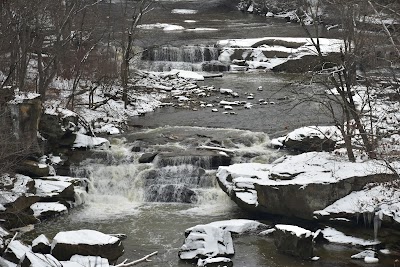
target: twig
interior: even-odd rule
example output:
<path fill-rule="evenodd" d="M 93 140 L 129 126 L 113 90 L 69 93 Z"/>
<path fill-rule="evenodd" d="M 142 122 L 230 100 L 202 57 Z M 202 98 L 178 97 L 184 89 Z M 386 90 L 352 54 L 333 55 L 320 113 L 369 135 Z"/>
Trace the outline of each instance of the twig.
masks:
<path fill-rule="evenodd" d="M 152 260 L 149 260 L 150 257 L 155 255 L 159 252 L 157 251 L 154 252 L 140 259 L 130 262 L 126 263 L 128 261 L 126 260 L 125 260 L 121 263 L 117 265 L 113 266 L 116 267 L 127 267 L 135 265 L 142 262 L 146 261 L 148 262 Z"/>

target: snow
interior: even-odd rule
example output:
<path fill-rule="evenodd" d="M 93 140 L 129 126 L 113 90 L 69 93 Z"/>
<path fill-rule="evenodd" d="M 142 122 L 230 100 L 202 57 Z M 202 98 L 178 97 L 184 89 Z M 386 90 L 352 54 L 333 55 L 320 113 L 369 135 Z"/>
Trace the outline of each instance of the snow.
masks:
<path fill-rule="evenodd" d="M 351 256 L 351 259 L 364 259 L 366 257 L 373 257 L 375 256 L 375 252 L 372 250 L 365 250 Z"/>
<path fill-rule="evenodd" d="M 15 193 L 21 193 L 19 194 L 27 193 L 28 187 L 28 183 L 33 182 L 33 179 L 27 176 L 16 174 L 15 176 L 16 180 L 14 182 L 14 186 L 11 191 Z"/>
<path fill-rule="evenodd" d="M 10 104 L 20 104 L 27 100 L 30 100 L 35 99 L 40 97 L 40 94 L 28 92 L 20 92 L 19 90 L 15 90 L 15 95 L 14 99 L 13 99 L 8 102 Z"/>
<path fill-rule="evenodd" d="M 0 266 L 5 267 L 17 267 L 17 264 L 11 262 L 1 257 L 0 258 Z"/>
<path fill-rule="evenodd" d="M 47 254 L 34 253 L 30 251 L 26 253 L 26 257 L 28 258 L 31 263 L 31 265 L 29 266 L 36 267 L 49 267 L 60 266 L 60 265 L 57 259 L 52 256 L 53 255 Z"/>
<path fill-rule="evenodd" d="M 67 213 L 68 210 L 66 206 L 60 203 L 56 202 L 37 202 L 33 204 L 30 207 L 34 213 L 33 215 L 36 217 L 38 217 L 42 215 L 43 213 L 50 212 L 63 213 Z"/>
<path fill-rule="evenodd" d="M 314 212 L 314 214 L 324 216 L 336 214 L 344 214 L 342 213 L 353 214 L 372 213 L 376 214 L 380 213 L 392 218 L 400 224 L 400 190 L 388 184 L 384 184 L 380 185 L 372 186 L 360 191 L 353 192 L 343 198 L 338 200 L 324 209 L 319 211 Z"/>
<path fill-rule="evenodd" d="M 72 185 L 70 182 L 59 181 L 55 181 L 39 179 L 35 179 L 36 195 L 41 196 L 54 196 L 59 194 L 63 191 L 68 187 Z"/>
<path fill-rule="evenodd" d="M 43 234 L 40 235 L 32 241 L 32 247 L 37 246 L 39 244 L 44 244 L 50 246 L 50 243 L 46 236 Z"/>
<path fill-rule="evenodd" d="M 374 257 L 368 257 L 368 256 L 364 258 L 364 262 L 367 263 L 371 264 L 378 263 L 379 263 L 379 259 Z"/>
<path fill-rule="evenodd" d="M 113 244 L 120 241 L 118 238 L 108 235 L 102 233 L 94 230 L 90 230 L 82 229 L 84 230 L 70 231 L 60 232 L 53 238 L 52 247 L 53 249 L 56 244 L 60 243 L 78 245 L 76 244 L 98 245 L 102 245 Z"/>
<path fill-rule="evenodd" d="M 180 251 L 179 257 L 184 260 L 194 259 L 199 257 L 200 254 L 203 257 L 213 257 L 227 255 L 233 255 L 234 253 L 233 243 L 231 235 L 229 231 L 223 230 L 221 228 L 209 225 L 198 225 L 192 228 L 188 236 L 186 237 L 185 242 Z"/>
<path fill-rule="evenodd" d="M 199 259 L 197 263 L 197 266 L 201 267 L 208 266 L 215 264 L 220 264 L 217 266 L 226 266 L 223 264 L 227 264 L 232 262 L 233 261 L 229 258 L 221 257 L 214 257 L 216 258 Z"/>
<path fill-rule="evenodd" d="M 203 81 L 204 80 L 204 76 L 195 72 L 191 71 L 179 70 L 174 69 L 169 72 L 173 74 L 175 73 L 181 78 L 193 80 L 199 81 Z"/>
<path fill-rule="evenodd" d="M 244 51 L 242 58 L 243 58 L 250 69 L 264 68 L 271 69 L 290 60 L 299 59 L 306 55 L 317 55 L 317 51 L 309 38 L 295 38 L 289 37 L 285 38 L 281 37 L 265 37 L 263 38 L 237 39 L 230 39 L 218 41 L 217 45 L 223 49 L 219 57 L 219 61 L 227 63 L 231 61 L 231 57 L 235 52 L 235 50 Z M 343 47 L 343 41 L 338 39 L 334 39 L 320 38 L 321 50 L 324 55 L 335 52 L 339 52 L 342 45 Z M 246 66 L 231 65 L 231 70 L 247 70 Z M 264 54 L 264 52 L 276 52 L 278 56 L 267 58 Z M 287 56 L 281 56 L 282 53 L 287 54 Z"/>
<path fill-rule="evenodd" d="M 76 262 L 68 261 L 60 261 L 60 262 L 62 265 L 62 267 L 88 267 L 83 265 L 82 265 Z"/>
<path fill-rule="evenodd" d="M 30 252 L 30 248 L 24 245 L 19 241 L 18 240 L 14 240 L 10 242 L 8 246 L 8 250 L 12 251 L 12 253 L 18 258 L 16 259 L 21 259 L 26 254 L 29 252 Z"/>
<path fill-rule="evenodd" d="M 334 141 L 338 141 L 342 139 L 342 136 L 338 128 L 334 126 L 306 126 L 308 127 L 303 127 L 296 129 L 288 134 L 286 136 L 286 140 L 290 139 L 292 140 L 296 140 L 300 141 L 307 137 L 311 138 L 313 137 L 317 137 L 321 139 L 330 139 Z"/>
<path fill-rule="evenodd" d="M 197 10 L 189 9 L 174 9 L 170 12 L 173 14 L 196 14 L 198 11 Z"/>
<path fill-rule="evenodd" d="M 311 152 L 293 156 L 286 156 L 279 161 L 272 164 L 250 163 L 241 163 L 228 166 L 221 166 L 218 168 L 217 175 L 218 180 L 224 184 L 229 192 L 235 192 L 237 197 L 249 205 L 257 205 L 257 193 L 253 189 L 255 184 L 266 186 L 301 185 L 305 186 L 309 184 L 336 183 L 339 181 L 354 177 L 361 177 L 369 175 L 375 175 L 378 173 L 387 174 L 391 174 L 391 171 L 378 161 L 357 162 L 355 163 L 349 162 L 345 159 L 327 152 Z M 231 177 L 232 181 L 227 181 L 227 177 Z"/>
<path fill-rule="evenodd" d="M 297 236 L 298 237 L 303 237 L 307 238 L 311 236 L 312 234 L 313 233 L 309 230 L 302 228 L 298 226 L 292 225 L 288 225 L 279 224 L 275 225 L 275 228 L 280 230 L 284 232 L 289 232 Z"/>
<path fill-rule="evenodd" d="M 86 267 L 100 267 L 98 266 L 105 267 L 109 267 L 109 264 L 108 259 L 99 257 L 100 256 L 88 256 L 74 255 L 70 258 L 70 262 L 74 262 Z"/>
<path fill-rule="evenodd" d="M 105 145 L 109 146 L 109 142 L 107 139 L 99 137 L 94 137 L 88 136 L 80 133 L 76 133 L 76 138 L 73 145 L 74 148 L 92 148 L 98 146 Z"/>
<path fill-rule="evenodd" d="M 232 220 L 227 220 L 212 222 L 208 224 L 207 225 L 220 228 L 227 231 L 238 234 L 242 234 L 246 232 L 249 232 L 254 231 L 260 228 L 261 227 L 265 227 L 266 225 L 259 222 L 253 220 L 241 219 L 230 219 Z M 189 232 L 193 230 L 195 227 L 190 227 L 192 228 L 188 228 L 185 232 Z"/>
<path fill-rule="evenodd" d="M 182 31 L 186 29 L 182 26 L 176 25 L 169 25 L 163 28 L 164 31 Z"/>
<path fill-rule="evenodd" d="M 367 246 L 371 246 L 376 245 L 381 243 L 379 241 L 367 240 L 360 238 L 345 235 L 345 234 L 333 228 L 329 227 L 327 227 L 321 231 L 323 235 L 329 242 L 343 244 L 347 244 L 357 246 L 363 246 L 363 247 Z"/>

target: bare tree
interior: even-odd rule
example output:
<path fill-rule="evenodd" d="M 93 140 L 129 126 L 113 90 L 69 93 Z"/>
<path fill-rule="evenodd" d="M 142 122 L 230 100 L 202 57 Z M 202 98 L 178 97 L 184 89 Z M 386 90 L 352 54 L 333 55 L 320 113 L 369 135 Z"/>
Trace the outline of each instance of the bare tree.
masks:
<path fill-rule="evenodd" d="M 362 142 L 362 146 L 370 158 L 376 158 L 376 136 L 373 132 L 372 126 L 366 124 L 368 120 L 364 120 L 365 112 L 357 107 L 356 99 L 357 95 L 356 85 L 358 84 L 357 77 L 357 72 L 361 72 L 365 74 L 367 69 L 376 56 L 375 49 L 382 42 L 380 38 L 376 38 L 376 34 L 371 34 L 369 27 L 370 19 L 369 15 L 371 12 L 370 8 L 373 3 L 369 2 L 354 0 L 347 1 L 341 0 L 329 0 L 325 1 L 313 0 L 302 0 L 299 11 L 299 19 L 313 44 L 316 49 L 320 64 L 315 68 L 315 72 L 331 92 L 330 96 L 322 103 L 333 116 L 332 104 L 340 106 L 342 120 L 335 115 L 336 124 L 342 132 L 348 156 L 350 161 L 355 161 L 353 150 L 354 146 L 353 136 L 356 131 Z M 341 34 L 341 38 L 343 42 L 337 62 L 330 61 L 322 54 L 320 42 L 320 34 L 318 24 L 320 19 L 322 4 L 329 4 L 331 8 L 336 9 L 337 18 L 342 28 Z M 363 83 L 367 88 L 367 93 L 366 105 L 371 105 L 370 88 L 371 83 Z M 311 17 L 315 24 L 310 28 L 305 25 L 304 17 Z M 396 47 L 395 39 L 389 36 L 389 42 Z M 387 36 L 391 33 L 386 29 Z M 369 106 L 369 111 L 372 112 L 371 106 Z M 374 10 L 375 14 L 378 10 Z"/>
<path fill-rule="evenodd" d="M 123 89 L 123 94 L 122 98 L 125 104 L 126 109 L 128 102 L 128 85 L 130 62 L 134 56 L 133 47 L 133 43 L 135 40 L 138 28 L 144 16 L 145 15 L 152 10 L 152 7 L 154 3 L 154 0 L 125 0 L 121 2 L 124 15 L 124 20 L 122 32 L 122 38 L 121 47 L 122 51 L 121 74 L 121 81 Z"/>

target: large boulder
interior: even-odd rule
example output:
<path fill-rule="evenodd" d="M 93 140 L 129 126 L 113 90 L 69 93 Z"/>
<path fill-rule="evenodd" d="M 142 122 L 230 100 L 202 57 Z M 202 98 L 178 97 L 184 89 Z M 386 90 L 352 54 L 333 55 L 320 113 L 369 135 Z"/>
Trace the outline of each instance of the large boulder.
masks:
<path fill-rule="evenodd" d="M 398 177 L 380 161 L 371 161 L 356 163 L 352 163 L 326 152 L 310 152 L 294 156 L 288 156 L 281 159 L 272 164 L 265 164 L 251 163 L 235 164 L 228 167 L 221 166 L 217 173 L 218 182 L 223 190 L 240 206 L 253 211 L 309 219 L 313 219 L 315 211 L 323 209 L 354 191 L 359 191 L 368 184 L 392 181 Z"/>
<path fill-rule="evenodd" d="M 124 249 L 120 239 L 94 230 L 79 230 L 77 231 L 72 231 L 60 232 L 53 238 L 51 254 L 59 260 L 64 261 L 69 260 L 73 255 L 94 256 L 99 256 L 108 259 L 109 262 L 115 262 L 119 257 L 123 255 Z"/>
<path fill-rule="evenodd" d="M 50 254 L 51 248 L 50 242 L 45 235 L 42 234 L 40 235 L 32 241 L 32 251 L 35 253 Z"/>
<path fill-rule="evenodd" d="M 234 253 L 232 234 L 259 233 L 269 227 L 262 223 L 256 221 L 243 219 L 233 219 L 231 220 L 218 221 L 203 225 L 198 225 L 185 230 L 185 234 L 186 238 L 184 243 L 179 252 L 180 259 L 185 260 L 198 260 L 198 266 L 219 266 L 218 264 L 222 264 L 221 266 L 231 266 L 232 262 L 223 257 L 218 259 L 219 256 L 232 256 Z"/>
<path fill-rule="evenodd" d="M 295 130 L 286 135 L 283 141 L 283 145 L 287 148 L 293 150 L 301 152 L 320 151 L 333 151 L 338 141 L 342 140 L 342 136 L 340 132 L 337 127 L 333 126 L 309 126 L 307 127 L 303 127 Z"/>
<path fill-rule="evenodd" d="M 291 225 L 282 225 L 280 224 L 275 226 L 276 231 L 274 233 L 274 242 L 279 252 L 297 257 L 304 259 L 311 259 L 313 256 L 313 237 L 312 232 L 303 228 L 297 226 Z"/>
<path fill-rule="evenodd" d="M 54 217 L 61 214 L 65 214 L 68 212 L 68 208 L 64 205 L 60 203 L 56 202 L 36 202 L 30 206 L 31 210 L 33 211 L 33 215 L 37 218 L 41 220 L 49 218 Z"/>

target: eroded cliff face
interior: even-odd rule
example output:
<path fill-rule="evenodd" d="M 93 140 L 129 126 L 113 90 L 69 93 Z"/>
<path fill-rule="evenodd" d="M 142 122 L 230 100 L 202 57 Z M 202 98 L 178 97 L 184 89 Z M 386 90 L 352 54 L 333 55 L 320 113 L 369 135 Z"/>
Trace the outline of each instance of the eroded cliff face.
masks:
<path fill-rule="evenodd" d="M 30 94 L 28 98 L 23 95 L 15 95 L 13 91 L 5 89 L 1 92 L 4 93 L 0 98 L 0 121 L 1 125 L 0 130 L 0 173 L 9 172 L 14 172 L 20 161 L 30 155 L 39 154 L 40 152 L 38 141 L 38 126 L 42 111 L 41 102 L 37 94 Z"/>
<path fill-rule="evenodd" d="M 10 114 L 11 122 L 13 130 L 13 135 L 16 140 L 24 140 L 28 139 L 33 141 L 37 139 L 38 127 L 41 115 L 42 109 L 41 102 L 39 98 L 35 98 L 31 99 L 25 99 L 19 102 L 10 102 L 8 105 L 8 111 Z"/>

